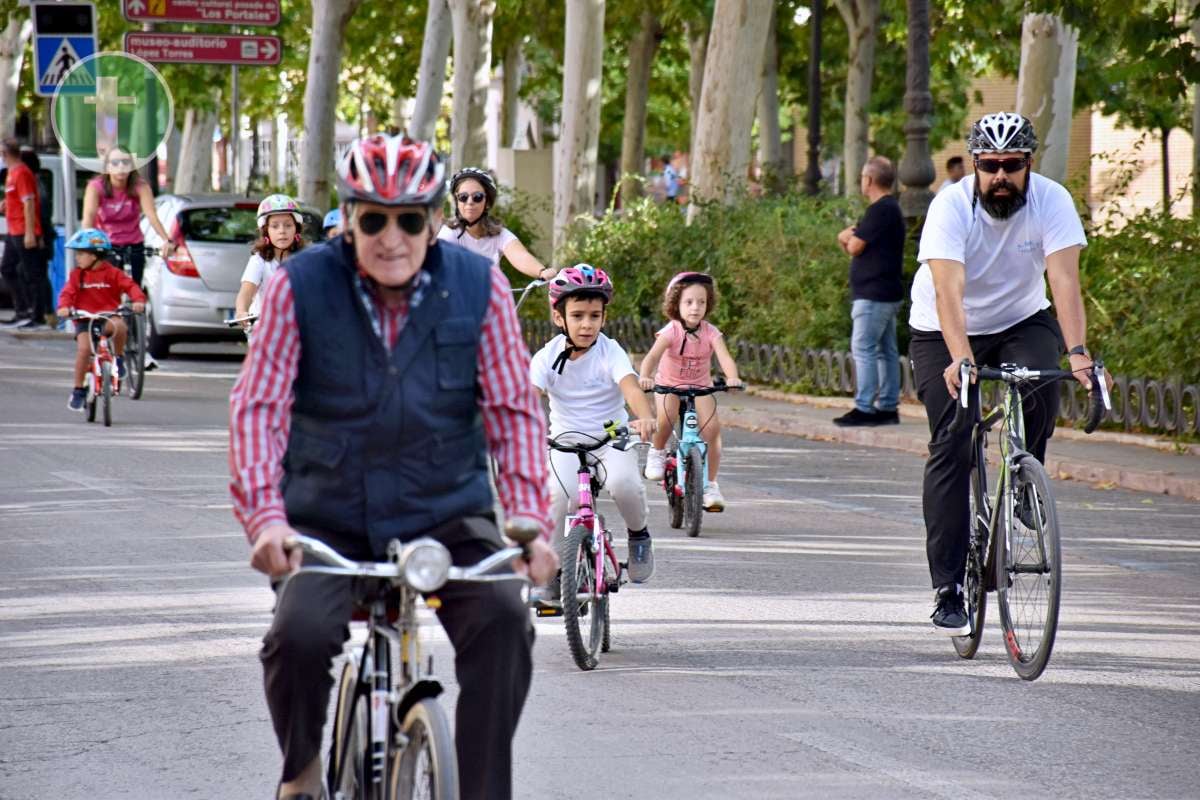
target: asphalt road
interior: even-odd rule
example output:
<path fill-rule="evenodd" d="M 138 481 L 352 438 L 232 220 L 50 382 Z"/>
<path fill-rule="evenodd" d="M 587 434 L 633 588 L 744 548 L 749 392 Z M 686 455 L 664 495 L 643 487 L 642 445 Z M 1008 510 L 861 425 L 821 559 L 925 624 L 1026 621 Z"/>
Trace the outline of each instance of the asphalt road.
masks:
<path fill-rule="evenodd" d="M 534 685 L 515 745 L 517 798 L 981 798 L 1018 797 L 1200 798 L 1200 505 L 1170 498 L 1056 483 L 1064 532 L 1065 587 L 1058 643 L 1046 674 L 1032 685 L 1016 678 L 1005 658 L 994 612 L 978 658 L 962 662 L 928 624 L 931 602 L 919 501 L 921 460 L 911 455 L 759 434 L 729 433 L 722 486 L 731 508 L 707 517 L 701 539 L 666 529 L 666 509 L 656 489 L 651 495 L 658 570 L 651 583 L 625 589 L 613 599 L 613 650 L 591 674 L 574 668 L 558 620 L 539 620 Z M 145 400 L 118 399 L 111 430 L 69 411 L 69 344 L 0 338 L 0 798 L 270 798 L 279 764 L 255 655 L 273 602 L 265 581 L 247 567 L 248 547 L 231 514 L 227 489 L 227 396 L 238 365 L 237 347 L 197 349 L 149 376 Z M 442 676 L 453 685 L 449 647 L 435 625 L 427 629 Z"/>

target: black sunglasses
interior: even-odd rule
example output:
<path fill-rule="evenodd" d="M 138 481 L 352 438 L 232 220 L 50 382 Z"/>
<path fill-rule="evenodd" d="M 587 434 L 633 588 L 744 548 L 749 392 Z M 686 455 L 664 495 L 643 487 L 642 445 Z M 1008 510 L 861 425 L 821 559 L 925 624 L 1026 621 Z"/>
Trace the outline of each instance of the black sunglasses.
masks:
<path fill-rule="evenodd" d="M 457 194 L 457 199 L 459 203 L 466 203 L 470 201 L 474 203 L 481 203 L 486 199 L 486 195 L 484 192 L 464 193 Z"/>
<path fill-rule="evenodd" d="M 410 235 L 417 235 L 425 229 L 429 218 L 425 213 L 413 211 L 391 215 L 380 212 L 367 212 L 358 216 L 358 227 L 365 235 L 375 235 L 383 231 L 390 217 L 395 220 L 400 229 Z"/>
<path fill-rule="evenodd" d="M 1025 168 L 1029 161 L 1027 156 L 996 159 L 976 159 L 975 164 L 978 169 L 983 172 L 989 174 L 994 174 L 1003 169 L 1006 174 L 1013 174 Z"/>

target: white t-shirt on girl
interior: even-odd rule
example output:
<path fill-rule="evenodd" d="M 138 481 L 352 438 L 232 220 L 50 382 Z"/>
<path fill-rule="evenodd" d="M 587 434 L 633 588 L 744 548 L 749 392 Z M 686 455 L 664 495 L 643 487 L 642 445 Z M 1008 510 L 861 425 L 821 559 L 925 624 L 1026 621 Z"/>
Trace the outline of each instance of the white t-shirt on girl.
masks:
<path fill-rule="evenodd" d="M 460 230 L 455 230 L 443 225 L 438 234 L 438 239 L 463 247 L 490 260 L 494 268 L 499 266 L 501 256 L 505 248 L 512 242 L 517 240 L 517 236 L 506 228 L 502 228 L 499 234 L 492 236 L 486 236 L 477 239 L 468 232 Z"/>
<path fill-rule="evenodd" d="M 241 278 L 241 282 L 249 282 L 261 288 L 265 281 L 275 273 L 281 266 L 278 260 L 265 261 L 259 254 L 255 253 L 250 258 Z M 255 293 L 255 295 L 249 308 L 248 313 L 252 315 L 258 314 L 260 310 L 260 303 L 261 291 Z"/>
<path fill-rule="evenodd" d="M 612 420 L 622 425 L 628 421 L 624 397 L 618 384 L 628 375 L 636 375 L 628 354 L 618 343 L 601 333 L 592 347 L 577 360 L 567 362 L 561 375 L 553 369 L 553 363 L 566 346 L 566 337 L 560 333 L 533 356 L 530 367 L 531 383 L 550 397 L 550 435 L 556 436 L 568 431 L 577 431 L 592 435 L 604 435 L 604 422 Z"/>

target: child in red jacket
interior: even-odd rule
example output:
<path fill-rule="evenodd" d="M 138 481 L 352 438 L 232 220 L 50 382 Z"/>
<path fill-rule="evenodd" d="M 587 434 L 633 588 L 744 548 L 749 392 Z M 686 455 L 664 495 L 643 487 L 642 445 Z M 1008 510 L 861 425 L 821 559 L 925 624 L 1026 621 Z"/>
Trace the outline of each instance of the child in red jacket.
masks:
<path fill-rule="evenodd" d="M 69 317 L 73 309 L 97 313 L 115 311 L 120 306 L 123 293 L 132 299 L 132 310 L 136 313 L 143 312 L 146 298 L 143 292 L 124 271 L 103 260 L 104 255 L 112 249 L 111 242 L 105 232 L 92 228 L 78 231 L 66 244 L 66 249 L 75 250 L 75 265 L 60 293 L 57 312 L 59 317 Z M 91 359 L 90 320 L 77 320 L 75 324 L 77 346 L 75 362 L 73 391 L 69 403 L 71 410 L 83 411 L 87 393 L 85 381 Z M 119 377 L 124 378 L 126 373 L 123 357 L 128 328 L 120 317 L 114 317 L 105 322 L 105 333 L 113 342 Z"/>

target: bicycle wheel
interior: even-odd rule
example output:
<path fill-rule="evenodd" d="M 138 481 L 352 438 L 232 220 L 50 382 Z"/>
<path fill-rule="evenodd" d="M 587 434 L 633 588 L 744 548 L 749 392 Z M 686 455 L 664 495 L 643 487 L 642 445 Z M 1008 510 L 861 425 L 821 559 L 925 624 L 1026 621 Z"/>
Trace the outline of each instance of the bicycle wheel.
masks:
<path fill-rule="evenodd" d="M 1019 676 L 1026 680 L 1034 680 L 1041 675 L 1050 657 L 1056 634 L 1061 586 L 1061 550 L 1056 507 L 1044 467 L 1033 457 L 1026 454 L 1018 458 L 1012 476 L 1012 508 L 1005 508 L 1005 519 L 996 544 L 999 583 L 998 594 L 1000 617 L 1010 662 Z"/>
<path fill-rule="evenodd" d="M 105 427 L 110 427 L 112 422 L 111 410 L 112 394 L 113 389 L 112 382 L 112 365 L 108 362 L 103 362 L 101 366 L 102 399 L 103 411 L 103 423 Z"/>
<path fill-rule="evenodd" d="M 130 330 L 125 353 L 128 377 L 129 395 L 132 399 L 140 399 L 143 393 L 145 373 L 146 339 L 146 327 L 144 317 L 138 313 L 129 317 Z"/>
<path fill-rule="evenodd" d="M 402 731 L 408 743 L 394 754 L 388 800 L 457 800 L 459 795 L 455 746 L 448 718 L 442 706 L 433 698 L 424 698 L 412 706 L 404 718 Z"/>
<path fill-rule="evenodd" d="M 675 529 L 683 528 L 684 518 L 684 506 L 683 499 L 676 494 L 677 476 L 675 465 L 677 459 L 673 458 L 667 460 L 665 479 L 665 487 L 670 514 L 670 526 Z"/>
<path fill-rule="evenodd" d="M 683 499 L 685 508 L 686 533 L 690 537 L 698 537 L 701 529 L 703 513 L 704 465 L 698 447 L 693 447 L 688 453 L 686 461 L 685 474 L 685 494 Z"/>
<path fill-rule="evenodd" d="M 594 554 L 590 550 L 591 531 L 581 525 L 571 529 L 563 544 L 562 557 L 561 591 L 563 614 L 569 648 L 575 662 L 581 670 L 593 670 L 597 665 L 597 654 L 602 643 L 604 610 L 601 603 L 608 598 L 597 596 L 595 588 Z M 579 600 L 581 594 L 586 595 L 585 599 Z"/>
<path fill-rule="evenodd" d="M 972 659 L 978 650 L 984 628 L 987 593 L 986 571 L 988 563 L 990 505 L 987 494 L 986 477 L 981 446 L 976 445 L 975 459 L 972 465 L 969 501 L 969 515 L 970 525 L 966 571 L 964 581 L 964 594 L 971 631 L 968 635 L 952 637 L 952 641 L 958 655 L 965 659 Z"/>
<path fill-rule="evenodd" d="M 367 780 L 367 751 L 370 745 L 367 727 L 367 696 L 356 694 L 358 671 L 356 658 L 352 652 L 343 667 L 339 683 L 333 731 L 328 762 L 328 782 L 331 795 L 357 799 L 365 789 Z"/>

